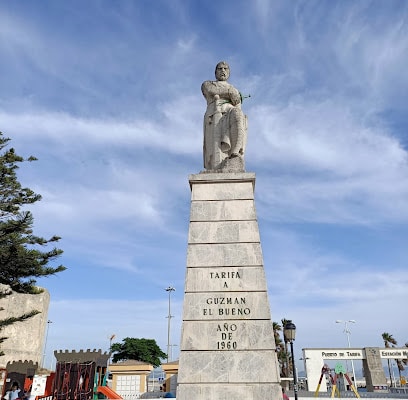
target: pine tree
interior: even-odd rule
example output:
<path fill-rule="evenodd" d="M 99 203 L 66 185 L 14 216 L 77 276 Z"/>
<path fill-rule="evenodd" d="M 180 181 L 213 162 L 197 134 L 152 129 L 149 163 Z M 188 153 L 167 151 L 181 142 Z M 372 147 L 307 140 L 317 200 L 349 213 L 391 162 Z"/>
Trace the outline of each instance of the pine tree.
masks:
<path fill-rule="evenodd" d="M 31 189 L 22 187 L 17 177 L 17 172 L 20 163 L 35 161 L 35 157 L 24 158 L 16 154 L 13 148 L 6 149 L 10 140 L 0 132 L 0 298 L 4 298 L 13 292 L 31 294 L 40 294 L 43 290 L 36 286 L 36 278 L 52 275 L 67 269 L 62 265 L 55 267 L 48 265 L 62 254 L 62 250 L 56 248 L 46 249 L 48 245 L 52 245 L 59 241 L 60 237 L 56 236 L 46 239 L 33 234 L 33 217 L 30 211 L 22 210 L 22 208 L 41 200 L 41 195 L 34 193 Z M 0 320 L 0 330 L 5 327 L 14 323 L 24 321 L 39 313 L 36 309 L 23 315 Z M 0 337 L 0 343 L 8 338 Z M 0 350 L 0 355 L 4 354 Z"/>

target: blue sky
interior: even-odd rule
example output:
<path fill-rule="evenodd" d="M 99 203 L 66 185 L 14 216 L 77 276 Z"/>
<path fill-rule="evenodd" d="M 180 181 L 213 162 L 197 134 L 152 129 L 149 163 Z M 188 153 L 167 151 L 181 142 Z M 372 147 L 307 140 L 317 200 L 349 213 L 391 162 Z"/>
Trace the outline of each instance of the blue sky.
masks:
<path fill-rule="evenodd" d="M 315 347 L 344 347 L 348 341 L 336 319 L 354 319 L 350 344 L 357 347 L 382 346 L 381 333 L 390 332 L 401 346 L 408 341 L 408 322 L 406 317 L 408 237 L 408 113 L 408 4 L 405 0 L 373 1 L 191 1 L 28 1 L 0 1 L 0 128 L 21 156 L 35 155 L 40 160 L 20 169 L 20 181 L 44 196 L 33 208 L 36 234 L 63 236 L 59 246 L 65 251 L 60 260 L 69 270 L 38 282 L 51 292 L 47 364 L 54 349 L 107 349 L 112 333 L 118 341 L 128 336 L 154 338 L 165 352 L 167 343 L 167 286 L 173 285 L 171 343 L 179 345 L 185 269 L 190 195 L 188 175 L 202 170 L 202 120 L 206 105 L 199 88 L 204 80 L 212 79 L 216 62 L 226 59 L 232 68 L 230 82 L 250 97 L 242 105 L 249 120 L 246 170 L 256 173 L 256 202 L 273 320 L 292 319 L 298 327 L 296 349 Z"/>

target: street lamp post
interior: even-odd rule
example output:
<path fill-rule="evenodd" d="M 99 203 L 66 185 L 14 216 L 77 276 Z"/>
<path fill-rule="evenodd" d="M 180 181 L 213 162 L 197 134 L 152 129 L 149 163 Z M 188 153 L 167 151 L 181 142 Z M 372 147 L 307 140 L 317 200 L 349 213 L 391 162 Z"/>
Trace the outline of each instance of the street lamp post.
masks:
<path fill-rule="evenodd" d="M 354 320 L 345 320 L 347 321 L 339 320 L 334 321 L 337 323 L 344 323 L 344 325 L 345 327 L 343 332 L 345 333 L 347 337 L 347 341 L 348 347 L 349 349 L 351 347 L 350 340 L 350 336 L 351 332 L 348 326 L 349 323 L 356 323 L 356 321 Z M 356 379 L 354 365 L 353 359 L 351 359 L 351 362 L 352 370 L 353 377 L 354 387 L 356 383 Z"/>
<path fill-rule="evenodd" d="M 304 364 L 304 369 L 306 372 L 307 375 L 307 369 L 308 371 L 307 364 L 307 360 L 309 360 L 309 357 L 302 357 L 298 360 L 303 360 Z M 306 390 L 310 390 L 308 388 L 308 383 L 307 378 L 305 382 L 306 388 Z M 302 384 L 300 384 L 301 389 L 302 388 Z"/>
<path fill-rule="evenodd" d="M 287 347 L 288 342 L 284 334 L 285 351 L 285 364 L 286 364 L 284 368 L 285 376 L 288 377 L 289 377 L 289 362 L 288 345 Z M 284 327 L 283 327 L 284 329 L 286 328 Z"/>
<path fill-rule="evenodd" d="M 170 360 L 173 360 L 173 347 L 177 347 L 179 345 L 175 344 L 171 344 L 169 345 L 170 349 Z"/>
<path fill-rule="evenodd" d="M 170 346 L 170 336 L 171 318 L 173 317 L 171 314 L 171 294 L 174 290 L 175 292 L 175 288 L 171 286 L 170 286 L 165 289 L 169 294 L 168 301 L 168 317 L 167 315 L 168 321 L 168 326 L 167 345 L 167 363 L 169 362 Z"/>
<path fill-rule="evenodd" d="M 52 322 L 51 320 L 47 320 L 47 324 L 46 335 L 45 339 L 43 355 L 42 364 L 42 368 L 45 368 L 45 361 L 47 345 L 49 329 L 49 327 Z"/>
<path fill-rule="evenodd" d="M 113 339 L 117 336 L 114 334 L 112 334 L 109 338 L 109 351 L 110 355 L 109 356 L 109 360 L 108 360 L 110 364 L 112 361 L 112 343 Z"/>
<path fill-rule="evenodd" d="M 298 400 L 298 393 L 297 376 L 295 364 L 295 360 L 293 347 L 293 343 L 295 340 L 296 331 L 296 327 L 294 323 L 291 321 L 289 321 L 285 324 L 284 329 L 284 340 L 290 343 L 291 350 L 292 366 L 293 377 L 294 389 L 294 394 L 295 400 Z"/>

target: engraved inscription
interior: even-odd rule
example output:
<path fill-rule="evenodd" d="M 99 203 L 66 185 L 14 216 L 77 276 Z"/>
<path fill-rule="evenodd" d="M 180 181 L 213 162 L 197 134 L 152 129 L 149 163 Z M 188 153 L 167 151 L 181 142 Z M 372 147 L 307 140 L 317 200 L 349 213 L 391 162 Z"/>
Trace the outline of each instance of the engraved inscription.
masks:
<path fill-rule="evenodd" d="M 233 323 L 230 324 L 226 322 L 222 324 L 218 324 L 217 331 L 220 340 L 217 341 L 217 350 L 237 350 L 237 343 L 234 339 L 235 337 L 234 332 L 238 331 L 237 330 L 237 325 Z"/>
<path fill-rule="evenodd" d="M 240 279 L 241 277 L 239 271 L 229 271 L 227 272 L 210 272 L 210 278 L 213 279 L 228 279 L 233 278 Z"/>
<path fill-rule="evenodd" d="M 185 320 L 199 320 L 203 319 L 210 320 L 227 320 L 267 319 L 269 309 L 268 305 L 265 301 L 266 297 L 266 292 L 241 292 L 237 291 L 225 292 L 217 291 L 219 292 L 195 293 L 185 293 L 187 307 L 184 307 L 183 314 Z"/>
<path fill-rule="evenodd" d="M 242 305 L 246 304 L 246 298 L 244 297 L 239 297 L 241 298 L 235 297 L 215 297 L 213 298 L 207 298 L 206 303 L 210 305 L 219 305 L 217 304 L 224 305 L 233 305 L 231 304 L 238 305 Z"/>
<path fill-rule="evenodd" d="M 228 284 L 227 279 L 241 279 L 241 275 L 240 275 L 239 271 L 225 271 L 223 272 L 210 272 L 210 279 L 219 279 L 224 280 L 223 287 L 223 288 L 227 289 L 229 287 Z"/>
<path fill-rule="evenodd" d="M 249 307 L 217 307 L 216 309 L 210 308 L 203 308 L 203 315 L 206 316 L 216 315 L 223 316 L 248 316 L 251 311 Z M 206 303 L 211 306 L 246 306 L 246 297 L 212 297 L 206 299 Z"/>

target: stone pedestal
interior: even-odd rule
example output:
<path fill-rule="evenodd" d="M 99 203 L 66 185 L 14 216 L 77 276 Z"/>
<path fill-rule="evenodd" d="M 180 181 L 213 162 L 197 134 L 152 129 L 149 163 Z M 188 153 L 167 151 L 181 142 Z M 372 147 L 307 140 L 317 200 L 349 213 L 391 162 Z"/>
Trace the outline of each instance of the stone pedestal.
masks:
<path fill-rule="evenodd" d="M 50 295 L 48 291 L 44 289 L 42 293 L 34 295 L 17 293 L 15 292 L 0 299 L 0 309 L 5 308 L 1 313 L 1 319 L 11 318 L 20 316 L 33 310 L 37 310 L 41 312 L 30 319 L 24 321 L 24 325 L 18 323 L 2 327 L 1 336 L 7 337 L 7 340 L 1 344 L 2 350 L 5 354 L 0 358 L 0 367 L 5 368 L 8 364 L 16 361 L 27 362 L 31 361 L 38 366 L 48 367 L 52 360 L 45 359 L 42 352 L 46 334 L 48 309 L 50 301 Z"/>
<path fill-rule="evenodd" d="M 366 383 L 366 387 L 368 392 L 388 392 L 388 386 L 386 377 L 384 371 L 380 354 L 379 348 L 370 347 L 364 349 L 365 353 L 365 358 L 363 361 L 363 366 L 365 373 Z"/>
<path fill-rule="evenodd" d="M 271 316 L 269 305 L 254 199 L 255 173 L 203 173 L 190 176 L 192 195 L 188 245 L 182 332 L 179 366 L 177 400 L 184 400 L 258 400 L 273 399 L 278 400 L 282 398 Z"/>

